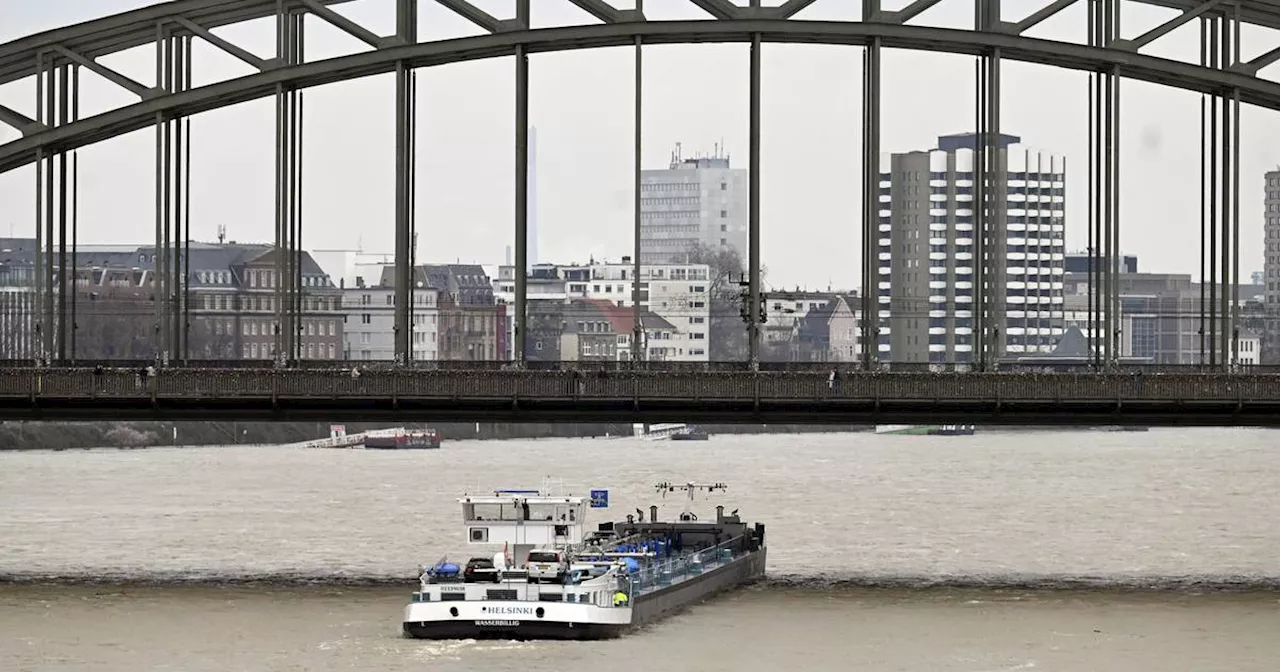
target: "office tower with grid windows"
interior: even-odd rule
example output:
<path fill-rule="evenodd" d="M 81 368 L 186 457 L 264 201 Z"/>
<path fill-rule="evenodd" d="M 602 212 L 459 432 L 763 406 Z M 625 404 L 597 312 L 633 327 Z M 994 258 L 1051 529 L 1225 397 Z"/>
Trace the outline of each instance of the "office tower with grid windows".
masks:
<path fill-rule="evenodd" d="M 718 146 L 714 155 L 683 159 L 678 145 L 667 169 L 641 171 L 641 237 L 640 260 L 643 264 L 672 264 L 689 263 L 694 250 L 703 249 L 714 253 L 726 248 L 736 250 L 745 265 L 748 252 L 748 170 L 730 168 L 730 157 Z"/>
<path fill-rule="evenodd" d="M 881 156 L 878 222 L 878 358 L 888 362 L 969 365 L 975 361 L 975 275 L 974 158 L 979 136 L 971 133 L 940 137 L 936 149 Z M 1051 352 L 1064 330 L 1065 159 L 1025 148 L 1017 136 L 999 136 L 998 164 L 1005 176 L 1005 198 L 989 198 L 987 284 L 991 298 L 988 317 L 995 358 Z"/>

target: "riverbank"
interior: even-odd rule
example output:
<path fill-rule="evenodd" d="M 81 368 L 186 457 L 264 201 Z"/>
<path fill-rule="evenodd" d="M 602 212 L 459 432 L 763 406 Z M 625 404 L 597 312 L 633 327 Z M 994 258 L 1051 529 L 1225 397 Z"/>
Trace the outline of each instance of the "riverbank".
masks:
<path fill-rule="evenodd" d="M 301 422 L 237 422 L 206 421 L 198 422 L 0 422 L 0 450 L 60 450 L 105 447 L 131 448 L 249 444 L 288 444 L 328 437 L 331 429 L 327 423 Z M 528 423 L 404 423 L 410 427 L 430 426 L 440 432 L 445 440 L 489 440 L 543 438 L 577 438 L 632 435 L 631 423 L 552 424 Z M 823 426 L 799 425 L 703 425 L 712 434 L 775 434 L 865 431 L 871 427 L 841 425 Z M 345 425 L 347 433 L 386 428 L 387 424 L 349 423 Z"/>

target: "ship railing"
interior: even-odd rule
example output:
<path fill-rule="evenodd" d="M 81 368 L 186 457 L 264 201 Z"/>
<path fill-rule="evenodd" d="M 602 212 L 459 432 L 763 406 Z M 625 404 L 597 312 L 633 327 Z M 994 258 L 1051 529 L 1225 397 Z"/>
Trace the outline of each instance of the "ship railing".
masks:
<path fill-rule="evenodd" d="M 619 589 L 627 593 L 629 598 L 655 591 L 697 576 L 728 564 L 743 554 L 743 536 L 738 536 L 717 545 L 694 551 L 686 551 L 670 556 L 662 561 L 645 567 L 625 577 Z"/>

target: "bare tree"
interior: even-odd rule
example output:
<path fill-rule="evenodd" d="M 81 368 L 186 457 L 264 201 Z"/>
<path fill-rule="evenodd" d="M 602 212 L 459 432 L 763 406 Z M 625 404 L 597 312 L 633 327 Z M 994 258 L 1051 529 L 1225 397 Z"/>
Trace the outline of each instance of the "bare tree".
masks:
<path fill-rule="evenodd" d="M 235 335 L 229 330 L 220 329 L 221 318 L 210 318 L 203 316 L 192 316 L 189 334 L 188 349 L 189 357 L 193 359 L 208 359 L 213 360 L 236 359 L 235 347 L 236 343 Z"/>
<path fill-rule="evenodd" d="M 749 355 L 749 346 L 747 336 L 747 325 L 741 315 L 746 304 L 746 288 L 738 283 L 745 281 L 746 264 L 736 249 L 726 246 L 714 247 L 697 243 L 686 252 L 687 263 L 707 264 L 710 268 L 709 285 L 710 304 L 709 353 L 711 361 L 745 361 Z M 766 270 L 762 265 L 761 272 L 761 282 L 763 286 Z"/>
<path fill-rule="evenodd" d="M 99 288 L 103 291 L 84 292 L 78 299 L 76 310 L 76 354 L 79 359 L 102 360 L 146 360 L 154 358 L 154 351 L 151 334 L 154 323 L 154 305 L 149 294 L 134 288 L 119 290 Z"/>

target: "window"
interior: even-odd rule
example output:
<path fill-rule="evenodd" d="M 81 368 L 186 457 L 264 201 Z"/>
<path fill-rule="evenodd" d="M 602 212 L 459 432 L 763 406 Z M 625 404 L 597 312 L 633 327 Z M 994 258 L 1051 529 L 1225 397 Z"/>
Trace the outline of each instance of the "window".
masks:
<path fill-rule="evenodd" d="M 371 318 L 370 314 L 361 314 L 361 324 L 371 324 Z"/>
<path fill-rule="evenodd" d="M 328 346 L 328 359 L 336 359 L 335 346 L 332 342 Z"/>
<path fill-rule="evenodd" d="M 723 181 L 720 184 L 720 190 L 722 191 L 726 191 L 727 189 L 727 182 Z"/>
<path fill-rule="evenodd" d="M 721 208 L 720 213 L 720 217 L 722 218 L 726 218 L 727 216 L 727 210 Z"/>

